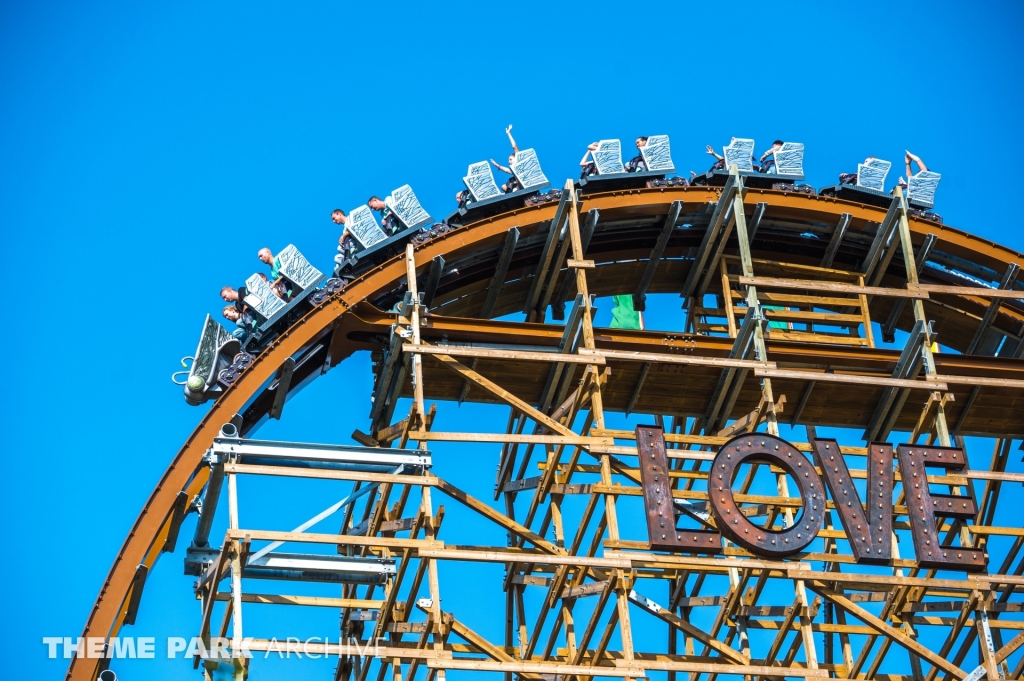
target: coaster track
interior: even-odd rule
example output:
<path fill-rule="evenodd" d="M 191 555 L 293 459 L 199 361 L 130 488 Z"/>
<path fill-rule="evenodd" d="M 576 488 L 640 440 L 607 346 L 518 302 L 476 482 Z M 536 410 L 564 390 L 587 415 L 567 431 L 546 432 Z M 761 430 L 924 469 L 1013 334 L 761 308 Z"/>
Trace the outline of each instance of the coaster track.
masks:
<path fill-rule="evenodd" d="M 862 273 L 866 261 L 878 255 L 873 286 L 897 293 L 872 295 L 865 304 L 872 320 L 892 319 L 894 327 L 909 333 L 915 328 L 914 301 L 919 300 L 942 345 L 965 354 L 937 353 L 934 374 L 954 378 L 942 386 L 885 384 L 899 367 L 901 350 L 816 341 L 812 338 L 766 339 L 765 348 L 779 375 L 771 377 L 775 395 L 788 394 L 787 419 L 795 424 L 869 429 L 879 401 L 896 391 L 899 405 L 886 430 L 929 432 L 940 412 L 954 435 L 979 435 L 1007 440 L 1024 435 L 1024 364 L 1015 345 L 1024 348 L 1024 306 L 1018 298 L 992 298 L 969 280 L 997 282 L 1008 268 L 1024 266 L 1022 254 L 950 227 L 909 216 L 906 222 L 915 249 L 935 237 L 914 298 L 906 296 L 908 271 L 898 236 L 873 254 L 887 209 L 837 199 L 774 190 L 740 189 L 745 223 L 756 230 L 749 247 L 761 292 L 771 286 L 769 279 L 827 279 L 830 272 Z M 594 266 L 569 267 L 571 239 L 551 238 L 551 224 L 562 204 L 550 203 L 521 208 L 463 226 L 415 247 L 414 268 L 424 276 L 435 258 L 444 258 L 444 271 L 421 327 L 421 345 L 559 347 L 563 326 L 543 323 L 547 310 L 571 302 L 574 276 L 583 271 L 590 295 L 681 293 L 686 286 L 731 298 L 719 275 L 723 255 L 741 261 L 745 245 L 724 230 L 709 235 L 723 189 L 706 187 L 665 187 L 590 194 L 567 204 L 581 223 L 596 220 L 584 257 Z M 133 616 L 141 597 L 140 565 L 151 569 L 161 553 L 174 550 L 189 502 L 201 492 L 210 474 L 202 459 L 225 423 L 234 422 L 242 437 L 251 437 L 273 411 L 282 368 L 289 359 L 295 365 L 287 389 L 289 396 L 357 351 L 381 352 L 399 315 L 382 312 L 401 300 L 408 283 L 406 257 L 395 257 L 374 267 L 308 313 L 264 350 L 211 407 L 161 477 L 120 549 L 85 624 L 83 636 L 114 637 Z M 672 415 L 705 414 L 720 391 L 721 365 L 673 363 L 671 358 L 729 359 L 735 340 L 727 333 L 596 329 L 593 342 L 612 374 L 602 394 L 604 410 Z M 458 360 L 531 407 L 540 405 L 550 366 L 524 357 L 483 355 Z M 425 356 L 419 397 L 407 379 L 394 393 L 421 399 L 516 403 Z M 521 660 L 502 651 L 489 665 L 455 661 L 446 668 L 504 671 L 525 674 L 573 674 L 592 664 L 589 674 L 610 674 L 593 660 L 552 662 Z M 727 414 L 715 414 L 721 427 L 737 415 L 754 414 L 753 428 L 764 419 L 763 376 L 744 369 Z M 699 672 L 699 665 L 638 657 L 618 674 L 660 669 Z M 753 677 L 766 673 L 740 649 L 709 643 L 721 657 Z M 74 658 L 66 678 L 92 681 L 100 669 L 99 660 Z M 516 227 L 520 236 L 504 277 L 495 282 L 507 233 Z M 994 333 L 1006 338 L 999 356 L 982 355 L 976 337 Z M 876 634 L 896 639 L 896 619 L 878 623 L 864 619 Z M 977 582 L 985 597 L 999 599 L 1006 581 Z M 492 321 L 525 308 L 531 322 Z M 787 673 L 810 676 L 816 665 L 790 663 Z M 371 438 L 392 424 L 386 413 L 374 420 Z M 795 615 L 810 630 L 807 596 Z M 869 377 L 867 381 L 830 382 L 837 374 Z M 962 678 L 963 670 L 954 662 L 939 673 Z M 940 664 L 922 653 L 917 659 L 937 673 Z M 489 292 L 496 290 L 487 316 L 479 318 Z M 557 404 L 549 401 L 545 414 L 557 420 Z M 831 249 L 830 267 L 813 274 Z M 701 304 L 690 301 L 690 327 Z M 630 592 L 621 584 L 608 588 L 621 596 Z M 1012 569 L 1015 546 L 1001 571 Z M 688 379 L 686 391 L 678 390 L 681 375 Z M 697 262 L 705 263 L 693 277 L 689 272 Z M 665 231 L 669 214 L 679 218 Z M 820 667 L 839 677 L 838 667 Z M 944 394 L 941 406 L 929 396 Z M 621 539 L 620 549 L 637 548 Z M 860 612 L 851 601 L 846 613 Z"/>

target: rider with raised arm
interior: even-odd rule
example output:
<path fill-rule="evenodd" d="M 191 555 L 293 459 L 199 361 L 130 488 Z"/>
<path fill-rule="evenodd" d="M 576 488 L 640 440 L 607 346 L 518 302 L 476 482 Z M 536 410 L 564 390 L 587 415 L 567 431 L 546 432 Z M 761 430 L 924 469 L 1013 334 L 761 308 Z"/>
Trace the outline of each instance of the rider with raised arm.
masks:
<path fill-rule="evenodd" d="M 901 176 L 899 179 L 898 184 L 905 189 L 908 188 L 908 180 L 916 173 L 912 173 L 912 163 L 916 163 L 918 167 L 918 172 L 925 172 L 929 170 L 920 157 L 913 154 L 907 150 L 905 152 L 905 165 L 907 180 L 906 180 Z"/>
<path fill-rule="evenodd" d="M 725 170 L 725 158 L 715 152 L 711 145 L 706 145 L 706 153 L 713 156 L 716 160 L 710 169 L 710 171 Z"/>
<path fill-rule="evenodd" d="M 509 180 L 500 188 L 506 193 L 512 193 L 523 188 L 512 170 L 511 166 L 515 160 L 515 156 L 519 151 L 511 132 L 513 127 L 510 123 L 505 130 L 511 145 L 513 152 L 508 158 L 509 167 L 502 166 L 491 157 L 490 161 L 498 170 L 511 176 Z"/>

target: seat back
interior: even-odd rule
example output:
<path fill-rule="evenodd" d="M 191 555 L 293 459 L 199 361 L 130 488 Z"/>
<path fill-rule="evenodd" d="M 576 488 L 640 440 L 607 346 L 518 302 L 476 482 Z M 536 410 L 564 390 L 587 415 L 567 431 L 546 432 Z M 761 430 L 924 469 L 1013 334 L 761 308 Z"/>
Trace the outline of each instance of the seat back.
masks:
<path fill-rule="evenodd" d="M 278 258 L 281 264 L 281 274 L 293 284 L 303 290 L 317 283 L 323 277 L 322 273 L 310 264 L 294 245 L 290 244 L 278 254 Z"/>
<path fill-rule="evenodd" d="M 908 200 L 918 204 L 926 206 L 930 208 L 934 206 L 934 198 L 937 186 L 941 178 L 941 174 L 933 171 L 919 171 L 918 173 L 908 178 L 908 189 L 907 196 Z"/>
<path fill-rule="evenodd" d="M 394 192 L 384 201 L 406 228 L 417 228 L 431 222 L 432 219 L 423 208 L 408 183 L 393 191 Z"/>
<path fill-rule="evenodd" d="M 221 354 L 234 355 L 240 348 L 240 343 L 229 331 L 207 314 L 198 346 L 189 373 L 189 377 L 198 376 L 204 380 L 204 389 L 215 382 L 217 373 L 221 367 L 218 358 Z"/>
<path fill-rule="evenodd" d="M 270 319 L 285 306 L 285 301 L 275 295 L 266 281 L 258 274 L 254 274 L 246 280 L 247 295 L 244 299 L 245 304 L 266 320 Z"/>
<path fill-rule="evenodd" d="M 534 149 L 526 149 L 515 154 L 515 156 L 510 166 L 510 168 L 524 189 L 530 189 L 536 187 L 543 187 L 549 184 L 548 180 L 541 169 L 537 155 Z"/>
<path fill-rule="evenodd" d="M 480 201 L 500 196 L 501 192 L 495 182 L 489 164 L 486 160 L 469 165 L 468 170 L 468 175 L 463 178 L 465 184 L 467 188 L 471 193 L 476 201 Z"/>
<path fill-rule="evenodd" d="M 774 152 L 775 170 L 778 174 L 789 175 L 797 175 L 803 178 L 803 169 L 804 145 L 801 143 L 785 142 L 780 149 Z"/>
<path fill-rule="evenodd" d="M 862 187 L 878 191 L 884 191 L 884 185 L 886 177 L 891 167 L 891 162 L 876 158 L 872 158 L 867 164 L 862 163 L 858 165 L 858 177 L 856 186 Z"/>
<path fill-rule="evenodd" d="M 617 139 L 611 140 L 602 140 L 599 142 L 596 150 L 592 152 L 593 161 L 597 167 L 599 175 L 605 175 L 625 172 L 621 154 L 621 142 Z"/>
<path fill-rule="evenodd" d="M 355 209 L 351 211 L 346 222 L 346 226 L 355 239 L 364 248 L 368 248 L 379 242 L 383 241 L 388 237 L 379 226 L 369 207 L 365 205 L 361 205 Z"/>
<path fill-rule="evenodd" d="M 647 142 L 640 150 L 646 164 L 648 171 L 674 172 L 675 170 L 672 160 L 670 150 L 670 143 L 668 135 L 655 135 L 648 137 Z"/>
<path fill-rule="evenodd" d="M 725 159 L 726 170 L 730 170 L 733 164 L 737 165 L 740 171 L 750 171 L 752 168 L 752 159 L 754 147 L 754 139 L 734 138 L 731 143 L 723 148 L 723 155 Z"/>

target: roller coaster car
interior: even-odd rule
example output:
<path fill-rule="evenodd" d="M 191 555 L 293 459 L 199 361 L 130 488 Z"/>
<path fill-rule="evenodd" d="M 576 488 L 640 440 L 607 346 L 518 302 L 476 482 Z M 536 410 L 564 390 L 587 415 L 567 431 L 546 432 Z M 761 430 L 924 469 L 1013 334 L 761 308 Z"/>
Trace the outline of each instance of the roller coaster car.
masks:
<path fill-rule="evenodd" d="M 178 372 L 171 379 L 185 386 L 185 401 L 194 406 L 215 398 L 252 364 L 253 358 L 285 329 L 306 313 L 312 295 L 320 292 L 317 288 L 326 277 L 311 265 L 293 245 L 289 245 L 277 255 L 281 265 L 281 274 L 291 286 L 293 294 L 290 300 L 284 301 L 275 294 L 263 277 L 255 273 L 246 282 L 247 294 L 244 301 L 250 312 L 259 323 L 242 341 L 207 315 L 195 356 L 183 359 L 182 364 L 191 359 L 192 363 L 185 381 L 181 383 L 175 378 L 184 372 Z M 324 290 L 331 292 L 333 280 L 329 280 Z"/>
<path fill-rule="evenodd" d="M 656 135 L 648 137 L 646 145 L 640 148 L 646 170 L 634 172 L 627 172 L 622 161 L 621 144 L 619 139 L 601 140 L 591 155 L 597 170 L 597 174 L 583 177 L 578 183 L 581 193 L 588 193 L 640 188 L 655 185 L 675 169 L 671 158 L 670 141 L 668 135 Z"/>
<path fill-rule="evenodd" d="M 803 169 L 804 147 L 803 143 L 786 142 L 773 155 L 775 163 L 766 173 L 751 169 L 744 170 L 752 164 L 754 145 L 754 139 L 735 138 L 728 146 L 723 148 L 726 169 L 720 170 L 712 170 L 697 176 L 692 180 L 692 184 L 704 186 L 723 186 L 729 175 L 729 168 L 734 164 L 738 165 L 745 187 L 763 189 L 778 189 L 780 184 L 793 185 L 805 179 Z"/>
<path fill-rule="evenodd" d="M 358 245 L 349 252 L 336 256 L 335 277 L 341 280 L 351 278 L 368 270 L 404 250 L 406 244 L 433 221 L 423 208 L 409 185 L 402 185 L 384 200 L 399 228 L 390 236 L 380 227 L 368 206 L 362 205 L 350 212 L 346 226 Z"/>
<path fill-rule="evenodd" d="M 855 183 L 843 184 L 821 188 L 818 195 L 832 196 L 879 207 L 887 208 L 892 203 L 892 196 L 884 191 L 885 179 L 893 163 L 881 159 L 871 158 L 865 163 L 858 164 L 857 178 Z"/>
<path fill-rule="evenodd" d="M 308 299 L 327 277 L 310 264 L 294 245 L 290 244 L 277 255 L 281 265 L 280 274 L 290 284 L 292 293 L 287 301 L 277 296 L 263 278 L 257 274 L 252 275 L 246 282 L 248 294 L 244 301 L 260 320 L 255 329 L 250 332 L 243 345 L 243 350 L 256 354 L 307 311 Z"/>
<path fill-rule="evenodd" d="M 515 177 L 522 188 L 511 193 L 503 193 L 496 184 L 489 164 L 486 160 L 469 165 L 467 176 L 462 179 L 470 194 L 470 199 L 445 221 L 452 225 L 460 225 L 493 216 L 517 207 L 525 206 L 528 200 L 550 185 L 540 166 L 536 152 L 531 148 L 516 153 L 510 167 Z"/>
<path fill-rule="evenodd" d="M 240 351 L 241 345 L 239 340 L 207 314 L 197 349 L 194 356 L 183 358 L 181 366 L 186 366 L 186 362 L 191 360 L 191 365 L 186 371 L 178 372 L 171 377 L 174 382 L 184 386 L 185 399 L 188 404 L 198 406 L 208 400 L 216 398 L 229 383 L 224 383 L 219 380 L 220 375 L 233 367 L 236 361 L 251 362 L 251 355 Z M 187 378 L 181 383 L 176 377 L 187 372 Z"/>

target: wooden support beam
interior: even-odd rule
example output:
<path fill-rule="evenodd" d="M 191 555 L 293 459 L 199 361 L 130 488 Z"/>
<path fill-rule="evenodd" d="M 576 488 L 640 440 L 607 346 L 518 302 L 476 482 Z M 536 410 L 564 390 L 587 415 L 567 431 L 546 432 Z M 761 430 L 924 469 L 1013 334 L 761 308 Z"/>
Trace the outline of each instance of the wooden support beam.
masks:
<path fill-rule="evenodd" d="M 559 434 L 567 436 L 575 436 L 574 432 L 570 429 L 553 420 L 527 403 L 483 376 L 463 365 L 451 356 L 438 354 L 432 356 L 445 367 L 467 379 L 472 380 L 476 385 L 509 404 L 525 414 L 536 422 Z"/>
<path fill-rule="evenodd" d="M 816 383 L 815 381 L 809 381 L 806 385 L 797 407 L 794 411 L 791 420 L 791 425 L 795 426 L 798 422 L 805 408 L 808 403 Z"/>
<path fill-rule="evenodd" d="M 869 626 L 910 652 L 924 658 L 934 666 L 939 668 L 958 679 L 963 679 L 967 676 L 966 672 L 936 653 L 926 646 L 919 643 L 900 630 L 888 624 L 852 601 L 844 595 L 812 582 L 809 587 L 823 597 L 831 601 L 859 619 Z"/>
<path fill-rule="evenodd" d="M 644 362 L 641 372 L 633 391 L 625 412 L 627 416 L 631 414 L 639 398 L 641 391 L 646 380 L 651 367 L 651 362 Z"/>
<path fill-rule="evenodd" d="M 638 606 L 645 611 L 659 618 L 700 641 L 723 656 L 738 665 L 749 665 L 751 661 L 749 657 L 737 651 L 730 646 L 713 637 L 698 627 L 666 610 L 656 603 L 634 590 L 630 590 L 628 600 Z"/>
<path fill-rule="evenodd" d="M 728 208 L 724 220 L 723 227 L 714 244 L 710 247 L 712 251 L 710 256 L 707 260 L 706 270 L 700 278 L 695 290 L 694 297 L 698 307 L 702 302 L 703 298 L 712 280 L 716 274 L 719 266 L 719 262 L 730 238 L 738 217 L 745 218 L 734 214 L 736 210 L 743 212 L 742 196 L 738 203 L 734 198 L 732 203 Z"/>
<path fill-rule="evenodd" d="M 445 258 L 441 255 L 433 257 L 428 271 L 427 278 L 422 290 L 421 304 L 428 309 L 431 307 L 441 278 L 445 267 Z"/>
<path fill-rule="evenodd" d="M 900 217 L 904 215 L 904 211 L 901 198 L 895 195 L 891 201 L 885 217 L 877 230 L 871 246 L 861 268 L 861 272 L 866 280 L 871 279 L 877 264 L 884 251 L 890 244 L 894 244 L 895 233 L 898 228 Z"/>
<path fill-rule="evenodd" d="M 726 215 L 739 188 L 735 177 L 731 176 L 726 180 L 707 229 L 702 240 L 681 291 L 681 297 L 690 304 L 689 299 L 693 296 L 710 252 L 710 247 L 723 225 Z"/>
<path fill-rule="evenodd" d="M 279 371 L 275 386 L 271 386 L 275 391 L 273 403 L 268 414 L 269 418 L 276 419 L 280 419 L 290 386 L 291 381 L 296 363 L 293 357 L 286 358 Z"/>
<path fill-rule="evenodd" d="M 761 222 L 768 205 L 766 202 L 758 202 L 755 207 L 748 230 L 748 242 L 752 245 L 754 241 Z"/>
<path fill-rule="evenodd" d="M 565 555 L 565 550 L 548 541 L 519 523 L 451 484 L 437 477 L 434 486 L 452 498 L 511 532 L 523 538 L 533 544 L 539 549 L 547 553 Z"/>
<path fill-rule="evenodd" d="M 834 229 L 828 246 L 821 262 L 820 266 L 824 268 L 831 268 L 842 241 L 845 235 L 852 216 L 848 213 L 843 213 L 840 217 L 838 224 Z"/>
<path fill-rule="evenodd" d="M 990 303 L 980 322 L 972 339 L 964 353 L 971 356 L 976 353 L 985 336 L 995 319 L 1002 302 L 1001 298 L 994 298 Z M 1007 266 L 998 288 L 1002 290 L 1012 289 L 1021 268 L 1015 263 L 1011 263 Z M 1024 298 L 1024 292 L 1020 293 Z"/>
<path fill-rule="evenodd" d="M 480 310 L 479 317 L 486 320 L 493 316 L 495 307 L 517 245 L 520 234 L 518 227 L 513 227 L 506 232 L 506 236 L 498 255 L 498 263 L 487 288 L 487 293 Z"/>
<path fill-rule="evenodd" d="M 549 277 L 549 272 L 562 229 L 570 209 L 573 190 L 563 192 L 553 218 L 548 227 L 545 244 L 540 258 L 537 263 L 523 310 L 529 320 L 534 321 L 538 318 L 537 306 Z M 539 319 L 543 322 L 543 310 Z"/>
<path fill-rule="evenodd" d="M 657 267 L 676 225 L 682 206 L 682 201 L 674 201 L 670 205 L 658 238 L 650 254 L 643 274 L 633 295 L 633 301 L 634 309 L 638 311 L 645 311 L 646 293 L 654 278 Z"/>
<path fill-rule="evenodd" d="M 906 303 L 906 299 L 897 299 L 894 303 L 889 316 L 887 320 L 882 327 L 882 332 L 883 340 L 888 343 L 894 342 L 895 336 L 895 329 Z M 920 276 L 923 272 L 932 249 L 937 241 L 937 237 L 933 234 L 927 234 L 915 253 L 915 260 L 918 276 Z"/>
<path fill-rule="evenodd" d="M 560 289 L 551 302 L 553 319 L 564 320 L 565 303 L 573 296 L 573 292 L 576 287 L 576 281 L 574 276 L 565 276 L 563 280 Z M 581 247 L 578 260 L 582 260 L 595 231 L 600 215 L 599 209 L 595 208 L 588 211 L 581 233 Z M 573 260 L 578 259 L 574 253 Z"/>

